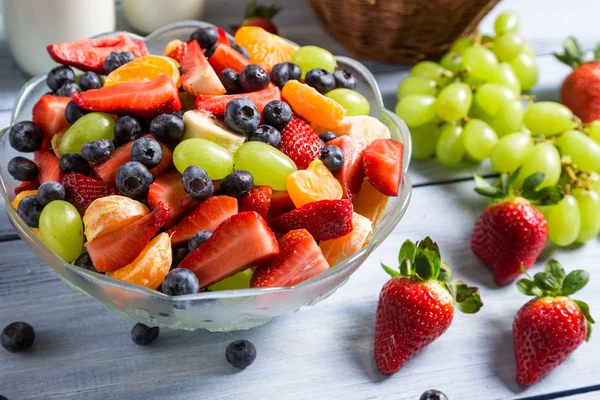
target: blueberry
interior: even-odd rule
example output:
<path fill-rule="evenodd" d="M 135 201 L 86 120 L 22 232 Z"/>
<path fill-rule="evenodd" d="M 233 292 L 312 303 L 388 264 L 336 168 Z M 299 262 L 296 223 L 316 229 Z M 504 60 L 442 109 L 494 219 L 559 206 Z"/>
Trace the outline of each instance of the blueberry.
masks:
<path fill-rule="evenodd" d="M 202 230 L 190 238 L 188 242 L 188 248 L 189 252 L 193 251 L 199 247 L 211 237 L 212 233 L 211 231 L 207 230 Z"/>
<path fill-rule="evenodd" d="M 187 244 L 184 244 L 180 245 L 176 245 L 172 247 L 172 258 L 171 269 L 172 269 L 176 268 L 183 259 L 189 252 Z"/>
<path fill-rule="evenodd" d="M 80 118 L 87 113 L 87 111 L 81 108 L 72 100 L 67 103 L 67 105 L 65 109 L 65 117 L 67 121 L 69 124 L 73 124 Z"/>
<path fill-rule="evenodd" d="M 206 27 L 195 30 L 190 36 L 190 40 L 196 40 L 202 49 L 207 49 L 215 45 L 219 39 L 217 30 L 213 27 Z"/>
<path fill-rule="evenodd" d="M 253 188 L 254 184 L 252 175 L 248 172 L 244 170 L 237 170 L 226 176 L 221 182 L 220 189 L 223 194 L 227 195 L 232 197 L 239 198 L 243 196 L 249 192 Z"/>
<path fill-rule="evenodd" d="M 176 296 L 188 294 L 194 294 L 200 292 L 200 287 L 198 279 L 192 271 L 182 268 L 175 268 L 168 273 L 162 283 L 162 289 L 163 293 L 172 296 Z"/>
<path fill-rule="evenodd" d="M 206 200 L 214 194 L 214 186 L 206 171 L 198 166 L 193 165 L 188 167 L 184 171 L 182 181 L 185 190 L 192 199 L 196 201 L 202 201 Z"/>
<path fill-rule="evenodd" d="M 234 367 L 242 370 L 251 365 L 255 361 L 256 357 L 256 349 L 254 345 L 250 342 L 246 340 L 236 340 L 228 345 L 226 349 L 226 360 Z"/>
<path fill-rule="evenodd" d="M 0 400 L 8 400 L 8 398 L 4 397 L 6 396 L 0 395 Z"/>
<path fill-rule="evenodd" d="M 17 210 L 19 215 L 25 222 L 29 226 L 35 228 L 39 228 L 39 220 L 43 207 L 39 204 L 35 195 L 25 197 L 19 202 Z"/>
<path fill-rule="evenodd" d="M 131 338 L 134 343 L 141 346 L 149 345 L 157 339 L 159 335 L 160 331 L 160 327 L 149 327 L 141 323 L 137 323 L 131 330 Z"/>
<path fill-rule="evenodd" d="M 23 351 L 29 349 L 33 345 L 35 338 L 35 332 L 31 325 L 25 322 L 13 322 L 5 327 L 0 334 L 0 344 L 8 351 L 14 353 Z"/>
<path fill-rule="evenodd" d="M 66 174 L 74 172 L 87 176 L 90 174 L 91 170 L 89 163 L 78 153 L 68 153 L 63 155 L 60 159 L 59 164 L 59 168 L 62 173 Z"/>
<path fill-rule="evenodd" d="M 227 127 L 235 132 L 245 134 L 249 134 L 255 131 L 259 124 L 261 117 L 255 105 L 248 98 L 239 98 L 230 101 L 227 103 L 225 111 L 224 120 Z"/>
<path fill-rule="evenodd" d="M 241 93 L 243 89 L 240 84 L 240 78 L 238 73 L 234 69 L 227 68 L 222 71 L 219 75 L 219 79 L 229 94 L 234 94 Z"/>
<path fill-rule="evenodd" d="M 131 149 L 131 160 L 140 162 L 149 169 L 153 168 L 161 162 L 163 154 L 160 144 L 154 138 L 141 138 L 135 141 Z"/>
<path fill-rule="evenodd" d="M 182 119 L 184 114 L 185 114 L 185 111 L 184 110 L 180 110 L 180 111 L 170 114 L 174 116 L 175 116 L 180 119 Z"/>
<path fill-rule="evenodd" d="M 279 131 L 273 127 L 268 125 L 261 125 L 249 136 L 248 141 L 258 141 L 266 143 L 274 147 L 278 147 L 281 141 L 281 135 Z"/>
<path fill-rule="evenodd" d="M 249 53 L 246 49 L 239 45 L 235 43 L 230 46 L 237 51 L 245 57 L 249 59 L 250 58 L 250 54 Z"/>
<path fill-rule="evenodd" d="M 419 400 L 448 400 L 448 398 L 443 392 L 433 389 L 432 390 L 428 390 L 422 394 Z"/>
<path fill-rule="evenodd" d="M 335 133 L 328 131 L 326 132 L 324 132 L 319 135 L 320 139 L 324 141 L 326 143 L 332 140 L 337 138 L 337 136 Z"/>
<path fill-rule="evenodd" d="M 320 139 L 320 142 L 321 150 L 325 148 L 326 145 L 324 140 L 322 139 Z"/>
<path fill-rule="evenodd" d="M 86 91 L 92 89 L 98 89 L 103 86 L 102 82 L 99 76 L 93 72 L 89 71 L 81 75 L 79 79 L 79 85 L 82 91 Z"/>
<path fill-rule="evenodd" d="M 104 161 L 112 157 L 115 149 L 113 142 L 106 139 L 97 140 L 85 143 L 82 147 L 81 154 L 85 160 L 96 163 Z"/>
<path fill-rule="evenodd" d="M 276 64 L 272 69 L 270 74 L 272 82 L 282 89 L 285 84 L 290 80 L 300 80 L 301 76 L 301 71 L 300 67 L 296 64 L 291 62 L 283 62 L 285 63 Z"/>
<path fill-rule="evenodd" d="M 128 51 L 122 52 L 112 52 L 104 59 L 103 66 L 105 74 L 108 74 L 120 67 L 135 59 L 134 55 Z"/>
<path fill-rule="evenodd" d="M 134 161 L 130 161 L 121 166 L 117 171 L 116 180 L 116 185 L 118 189 L 123 195 L 136 199 L 142 199 L 146 197 L 149 187 L 153 182 L 153 176 L 142 163 Z"/>
<path fill-rule="evenodd" d="M 13 148 L 20 152 L 33 152 L 39 150 L 42 144 L 43 136 L 39 127 L 31 121 L 22 121 L 13 125 L 9 132 L 9 142 Z"/>
<path fill-rule="evenodd" d="M 66 83 L 62 86 L 55 92 L 56 96 L 65 97 L 72 97 L 73 93 L 77 92 L 81 92 L 78 86 L 74 83 L 69 82 L 67 83 Z"/>
<path fill-rule="evenodd" d="M 181 140 L 185 131 L 185 126 L 181 118 L 171 114 L 163 114 L 158 116 L 151 121 L 149 129 L 151 134 L 158 139 L 167 142 L 177 142 Z"/>
<path fill-rule="evenodd" d="M 354 76 L 347 70 L 344 69 L 340 70 L 336 70 L 333 74 L 335 80 L 335 84 L 337 88 L 346 88 L 352 90 L 356 88 L 356 80 Z"/>
<path fill-rule="evenodd" d="M 41 184 L 38 189 L 36 196 L 38 203 L 43 207 L 44 207 L 51 202 L 57 200 L 64 200 L 65 196 L 65 189 L 63 185 L 58 182 L 52 181 L 48 181 Z"/>
<path fill-rule="evenodd" d="M 74 83 L 76 78 L 73 69 L 69 67 L 65 66 L 57 66 L 51 70 L 47 75 L 46 80 L 47 85 L 52 91 L 56 91 L 66 83 Z"/>
<path fill-rule="evenodd" d="M 263 110 L 262 117 L 265 124 L 272 126 L 280 131 L 284 129 L 292 118 L 292 110 L 288 104 L 280 100 L 273 100 L 266 105 Z"/>
<path fill-rule="evenodd" d="M 240 74 L 240 84 L 246 92 L 252 92 L 259 91 L 266 88 L 269 84 L 270 80 L 269 74 L 262 68 L 255 64 L 249 64 L 243 68 Z"/>
<path fill-rule="evenodd" d="M 344 154 L 341 148 L 333 145 L 329 145 L 324 147 L 321 152 L 321 160 L 324 164 L 331 172 L 335 172 L 341 169 L 344 163 Z"/>
<path fill-rule="evenodd" d="M 91 258 L 87 252 L 86 252 L 84 253 L 83 253 L 75 260 L 74 265 L 92 272 L 99 273 L 95 267 Z"/>
<path fill-rule="evenodd" d="M 305 79 L 305 83 L 310 86 L 314 88 L 321 93 L 324 94 L 332 90 L 335 86 L 335 80 L 332 74 L 325 70 L 321 68 L 316 68 L 307 72 Z"/>
<path fill-rule="evenodd" d="M 217 45 L 214 45 L 206 49 L 205 54 L 204 52 L 205 57 L 210 59 L 216 50 L 217 49 Z"/>
<path fill-rule="evenodd" d="M 8 164 L 7 167 L 9 174 L 15 179 L 21 181 L 30 181 L 36 179 L 38 174 L 38 166 L 33 161 L 21 156 L 18 156 L 11 159 Z"/>
<path fill-rule="evenodd" d="M 139 119 L 127 115 L 125 116 L 119 117 L 115 124 L 114 131 L 114 145 L 119 146 L 128 143 L 142 136 L 143 134 L 143 129 L 142 124 Z"/>

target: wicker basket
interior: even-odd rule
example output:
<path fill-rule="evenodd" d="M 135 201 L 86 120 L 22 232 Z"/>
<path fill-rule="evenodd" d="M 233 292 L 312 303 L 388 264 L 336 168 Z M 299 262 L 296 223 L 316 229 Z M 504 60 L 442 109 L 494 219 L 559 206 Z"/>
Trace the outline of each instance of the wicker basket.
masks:
<path fill-rule="evenodd" d="M 342 44 L 352 55 L 373 60 L 411 64 L 426 59 L 432 59 L 441 56 L 456 39 L 473 32 L 481 20 L 499 0 L 308 0 L 316 17 L 326 31 Z"/>

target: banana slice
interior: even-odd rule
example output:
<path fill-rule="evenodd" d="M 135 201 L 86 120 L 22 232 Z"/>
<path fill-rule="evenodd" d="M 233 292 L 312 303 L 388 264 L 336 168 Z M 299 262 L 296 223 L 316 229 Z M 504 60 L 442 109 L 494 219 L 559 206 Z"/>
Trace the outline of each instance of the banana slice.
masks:
<path fill-rule="evenodd" d="M 202 138 L 213 142 L 223 147 L 233 154 L 246 140 L 245 136 L 234 133 L 228 130 L 225 125 L 210 114 L 200 110 L 191 110 L 184 113 L 183 120 L 185 127 L 185 132 L 183 140 L 191 138 Z"/>
<path fill-rule="evenodd" d="M 347 116 L 349 117 L 344 117 L 339 125 L 333 132 L 337 135 L 347 135 L 365 141 L 367 145 L 377 139 L 387 139 L 392 137 L 387 126 L 374 117 L 368 116 Z M 329 130 L 315 125 L 311 125 L 317 134 L 320 134 Z"/>

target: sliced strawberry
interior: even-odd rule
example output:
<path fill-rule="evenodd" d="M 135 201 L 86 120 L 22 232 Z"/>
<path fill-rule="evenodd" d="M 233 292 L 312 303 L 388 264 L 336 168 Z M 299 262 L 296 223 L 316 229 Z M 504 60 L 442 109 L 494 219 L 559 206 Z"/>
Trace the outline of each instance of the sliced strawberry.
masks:
<path fill-rule="evenodd" d="M 128 51 L 138 58 L 149 54 L 144 42 L 140 40 L 132 40 L 125 32 L 118 35 L 102 38 L 81 40 L 48 45 L 47 50 L 53 60 L 61 64 L 72 66 L 84 71 L 92 71 L 99 74 L 104 74 L 104 70 L 103 63 L 106 57 L 112 52 L 121 52 Z"/>
<path fill-rule="evenodd" d="M 181 64 L 182 63 L 184 58 L 187 51 L 188 43 L 186 42 L 181 42 L 181 43 L 167 54 L 168 57 L 172 58 Z"/>
<path fill-rule="evenodd" d="M 281 132 L 281 141 L 278 149 L 293 160 L 299 169 L 306 169 L 310 163 L 312 161 L 320 156 L 322 148 L 320 138 L 311 127 L 309 123 L 296 115 L 293 115 L 291 120 Z"/>
<path fill-rule="evenodd" d="M 32 181 L 22 181 L 14 190 L 15 195 L 17 195 L 22 192 L 25 191 L 31 190 L 35 190 L 39 188 L 39 182 L 36 180 Z"/>
<path fill-rule="evenodd" d="M 223 44 L 221 45 L 229 46 L 230 44 L 230 40 L 229 42 L 228 36 L 225 30 L 219 27 L 215 27 L 218 34 L 218 39 L 215 45 L 217 46 Z"/>
<path fill-rule="evenodd" d="M 352 219 L 353 211 L 352 202 L 348 199 L 340 200 L 322 200 L 310 203 L 280 216 L 269 221 L 269 225 L 275 232 L 284 233 L 296 229 L 306 229 L 317 241 L 333 239 L 346 235 L 352 231 Z"/>
<path fill-rule="evenodd" d="M 158 177 L 150 186 L 148 196 L 148 203 L 153 210 L 160 202 L 167 204 L 170 209 L 170 213 L 169 218 L 165 225 L 165 229 L 173 226 L 176 222 L 193 208 L 196 203 L 187 193 L 184 188 L 182 181 L 182 175 L 176 170 Z"/>
<path fill-rule="evenodd" d="M 65 108 L 71 99 L 68 97 L 45 95 L 43 95 L 34 106 L 32 112 L 32 120 L 41 130 L 45 137 L 45 141 L 49 144 L 54 134 L 70 126 L 65 117 Z"/>
<path fill-rule="evenodd" d="M 119 193 L 115 186 L 103 182 L 77 173 L 69 173 L 62 178 L 61 182 L 65 189 L 65 199 L 76 207 L 82 217 L 89 205 L 96 199 L 112 195 L 118 195 Z"/>
<path fill-rule="evenodd" d="M 328 269 L 329 265 L 317 243 L 307 230 L 303 229 L 297 229 L 286 233 L 278 242 L 280 249 L 279 254 L 272 259 L 258 266 L 255 270 L 250 283 L 250 287 L 265 287 L 292 286 Z"/>
<path fill-rule="evenodd" d="M 327 145 L 334 145 L 340 147 L 344 154 L 344 163 L 341 169 L 335 172 L 334 175 L 342 185 L 344 194 L 343 197 L 353 200 L 359 193 L 364 177 L 364 173 L 362 163 L 363 155 L 366 144 L 362 141 L 349 136 L 341 136 L 328 142 Z"/>
<path fill-rule="evenodd" d="M 268 214 L 270 218 L 278 217 L 278 216 L 288 212 L 295 209 L 295 205 L 292 200 L 287 191 L 273 191 L 272 193 L 271 202 Z"/>
<path fill-rule="evenodd" d="M 245 66 L 251 64 L 249 59 L 230 46 L 221 44 L 217 46 L 214 52 L 209 59 L 209 62 L 215 72 L 219 74 L 225 69 L 232 69 L 239 73 L 242 71 Z"/>
<path fill-rule="evenodd" d="M 73 94 L 73 99 L 78 106 L 86 110 L 119 114 L 129 114 L 143 117 L 152 118 L 164 113 L 173 113 L 181 110 L 181 103 L 178 90 L 172 79 L 167 74 L 163 74 L 153 80 L 141 82 L 140 81 L 121 83 L 111 86 L 105 86 L 101 88 Z"/>
<path fill-rule="evenodd" d="M 226 91 L 218 76 L 209 64 L 200 47 L 197 41 L 194 40 L 189 43 L 182 65 L 183 74 L 181 78 L 183 89 L 194 96 L 207 95 L 224 95 Z"/>
<path fill-rule="evenodd" d="M 370 144 L 364 151 L 362 164 L 364 172 L 368 180 L 378 191 L 387 196 L 397 196 L 402 174 L 403 144 L 391 139 L 377 139 Z"/>
<path fill-rule="evenodd" d="M 223 115 L 228 102 L 234 99 L 243 98 L 247 98 L 253 102 L 261 114 L 265 106 L 270 102 L 274 100 L 280 100 L 280 90 L 274 85 L 257 92 L 216 96 L 198 96 L 195 105 L 197 109 L 203 110 L 211 113 L 215 115 Z"/>
<path fill-rule="evenodd" d="M 260 214 L 264 218 L 266 218 L 269 210 L 272 194 L 273 192 L 270 186 L 260 186 L 252 189 L 249 193 L 242 197 L 239 201 L 239 212 L 254 211 Z"/>
<path fill-rule="evenodd" d="M 132 223 L 107 234 L 95 238 L 91 241 L 85 244 L 86 249 L 94 265 L 99 272 L 113 271 L 123 267 L 134 261 L 137 256 L 141 253 L 149 242 L 163 226 L 169 217 L 169 207 L 163 203 L 159 203 L 153 211 Z"/>
<path fill-rule="evenodd" d="M 60 182 L 62 174 L 59 168 L 59 160 L 57 156 L 53 153 L 45 150 L 39 150 L 34 152 L 34 161 L 38 167 L 38 180 L 40 184 L 50 181 Z"/>
<path fill-rule="evenodd" d="M 221 224 L 213 233 L 211 237 L 199 247 L 187 255 L 179 265 L 179 268 L 185 268 L 194 272 L 198 278 L 201 288 L 206 287 L 251 266 L 264 261 L 276 255 L 280 250 L 275 236 L 268 226 L 265 220 L 256 212 L 243 212 L 232 216 Z"/>

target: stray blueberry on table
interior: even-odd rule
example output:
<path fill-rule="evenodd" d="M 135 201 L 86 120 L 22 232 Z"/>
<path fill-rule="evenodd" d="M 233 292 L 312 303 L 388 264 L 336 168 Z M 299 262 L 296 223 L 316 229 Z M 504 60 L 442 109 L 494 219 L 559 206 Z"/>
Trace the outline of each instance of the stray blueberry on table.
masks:
<path fill-rule="evenodd" d="M 443 392 L 433 389 L 432 390 L 428 390 L 422 394 L 419 400 L 448 400 L 448 398 Z"/>
<path fill-rule="evenodd" d="M 225 88 L 228 94 L 234 94 L 241 93 L 243 89 L 240 84 L 240 78 L 238 73 L 234 70 L 230 68 L 222 70 L 219 75 L 219 79 Z"/>
<path fill-rule="evenodd" d="M 152 138 L 140 138 L 139 140 L 135 141 L 131 149 L 131 160 L 140 162 L 149 169 L 153 168 L 161 162 L 163 154 L 162 152 L 162 148 L 156 140 Z"/>
<path fill-rule="evenodd" d="M 38 174 L 38 166 L 33 161 L 21 156 L 16 156 L 10 160 L 7 166 L 7 169 L 10 175 L 15 179 L 21 181 L 30 181 L 36 179 Z"/>
<path fill-rule="evenodd" d="M 158 338 L 160 331 L 160 327 L 150 327 L 145 325 L 141 323 L 137 323 L 131 330 L 131 338 L 134 343 L 138 345 L 143 346 L 148 345 L 152 343 Z"/>
<path fill-rule="evenodd" d="M 78 153 L 68 153 L 63 155 L 60 159 L 59 164 L 59 168 L 62 173 L 66 174 L 74 172 L 87 176 L 90 174 L 91 170 L 89 163 Z"/>
<path fill-rule="evenodd" d="M 301 75 L 301 71 L 300 67 L 296 64 L 291 62 L 286 62 L 277 64 L 272 68 L 270 76 L 273 83 L 282 89 L 285 84 L 290 80 L 300 80 Z"/>
<path fill-rule="evenodd" d="M 344 154 L 341 148 L 337 146 L 332 145 L 326 146 L 321 150 L 321 160 L 324 164 L 331 172 L 335 172 L 342 168 L 344 161 Z"/>
<path fill-rule="evenodd" d="M 33 152 L 39 150 L 42 144 L 43 136 L 39 127 L 31 121 L 22 121 L 15 124 L 10 128 L 9 135 L 9 142 L 14 149 L 20 152 Z"/>
<path fill-rule="evenodd" d="M 66 83 L 58 89 L 56 90 L 55 94 L 56 96 L 65 97 L 72 97 L 73 93 L 78 92 L 80 92 L 80 89 L 75 83 L 69 82 L 67 83 Z"/>
<path fill-rule="evenodd" d="M 172 257 L 171 270 L 177 267 L 179 264 L 183 259 L 189 253 L 188 246 L 187 244 L 181 244 L 179 245 L 174 245 L 172 248 Z"/>
<path fill-rule="evenodd" d="M 212 196 L 214 192 L 214 186 L 206 171 L 198 166 L 193 165 L 187 167 L 184 171 L 182 181 L 185 190 L 194 201 L 202 201 L 206 200 Z"/>
<path fill-rule="evenodd" d="M 188 248 L 189 252 L 193 251 L 199 247 L 211 237 L 212 233 L 211 231 L 207 230 L 202 230 L 190 238 L 188 242 Z"/>
<path fill-rule="evenodd" d="M 354 76 L 348 70 L 342 69 L 343 70 L 338 70 L 333 73 L 333 78 L 334 76 L 336 88 L 344 88 L 354 90 L 356 87 L 356 80 Z"/>
<path fill-rule="evenodd" d="M 89 71 L 81 75 L 79 79 L 79 85 L 82 91 L 86 91 L 92 89 L 98 89 L 103 86 L 102 82 L 99 76 L 93 72 Z"/>
<path fill-rule="evenodd" d="M 255 64 L 249 64 L 243 68 L 240 74 L 240 84 L 246 92 L 254 92 L 259 91 L 266 88 L 269 84 L 270 80 L 270 76 L 264 69 L 259 66 Z"/>
<path fill-rule="evenodd" d="M 324 141 L 326 143 L 332 140 L 337 138 L 337 136 L 335 133 L 327 131 L 328 132 L 324 132 L 319 135 L 320 139 Z"/>
<path fill-rule="evenodd" d="M 114 143 L 117 147 L 137 139 L 143 135 L 143 130 L 141 122 L 137 118 L 130 116 L 122 116 L 116 121 L 114 129 Z"/>
<path fill-rule="evenodd" d="M 75 74 L 72 68 L 65 66 L 58 66 L 54 68 L 47 74 L 46 81 L 47 86 L 53 91 L 56 91 L 66 83 L 74 83 L 76 78 Z"/>
<path fill-rule="evenodd" d="M 141 199 L 146 197 L 150 186 L 153 182 L 153 176 L 142 163 L 134 161 L 130 161 L 121 166 L 117 171 L 116 180 L 117 189 L 125 196 L 135 199 Z"/>
<path fill-rule="evenodd" d="M 261 125 L 249 136 L 248 141 L 258 141 L 266 143 L 274 147 L 278 147 L 281 141 L 281 135 L 279 131 L 273 127 L 268 125 Z"/>
<path fill-rule="evenodd" d="M 248 367 L 255 361 L 256 357 L 256 349 L 254 345 L 250 342 L 246 340 L 236 340 L 228 345 L 226 349 L 226 361 L 234 367 L 242 370 Z"/>
<path fill-rule="evenodd" d="M 32 326 L 25 322 L 13 322 L 5 327 L 0 334 L 0 343 L 7 351 L 15 353 L 30 349 L 35 340 L 35 332 Z"/>
<path fill-rule="evenodd" d="M 72 125 L 73 124 L 80 118 L 88 112 L 86 111 L 81 108 L 72 100 L 67 103 L 67 105 L 65 109 L 65 117 L 68 123 Z"/>
<path fill-rule="evenodd" d="M 65 189 L 63 185 L 58 182 L 52 181 L 48 181 L 41 184 L 37 191 L 36 198 L 39 204 L 44 207 L 51 202 L 57 200 L 64 200 L 65 196 Z"/>
<path fill-rule="evenodd" d="M 207 49 L 215 45 L 219 39 L 217 30 L 213 27 L 207 27 L 201 28 L 193 32 L 190 36 L 190 40 L 196 40 L 202 49 Z"/>
<path fill-rule="evenodd" d="M 249 134 L 255 131 L 260 122 L 261 116 L 253 102 L 246 98 L 238 98 L 228 102 L 225 109 L 224 121 L 228 128 L 237 133 Z"/>
<path fill-rule="evenodd" d="M 113 142 L 106 139 L 101 139 L 99 140 L 92 141 L 84 144 L 81 150 L 81 154 L 84 159 L 90 162 L 98 163 L 106 160 L 112 157 L 115 149 Z"/>
<path fill-rule="evenodd" d="M 238 199 L 250 192 L 254 185 L 254 181 L 252 175 L 248 171 L 242 170 L 237 170 L 226 176 L 221 182 L 220 189 L 223 194 L 233 197 L 238 198 Z"/>
<path fill-rule="evenodd" d="M 190 270 L 183 268 L 175 268 L 169 272 L 163 281 L 162 286 L 162 293 L 172 296 L 175 296 L 198 293 L 200 290 L 199 281 L 195 274 Z"/>
<path fill-rule="evenodd" d="M 149 130 L 152 135 L 159 140 L 167 142 L 177 142 L 181 140 L 185 131 L 185 126 L 181 118 L 172 114 L 162 114 L 153 119 L 150 124 Z"/>
<path fill-rule="evenodd" d="M 305 83 L 310 86 L 314 88 L 322 94 L 324 94 L 332 90 L 335 86 L 335 80 L 332 74 L 325 70 L 321 68 L 316 68 L 307 72 L 305 79 Z"/>
<path fill-rule="evenodd" d="M 250 54 L 249 53 L 246 49 L 235 43 L 230 46 L 248 59 L 250 58 Z"/>
<path fill-rule="evenodd" d="M 262 115 L 264 123 L 272 126 L 280 131 L 284 129 L 288 124 L 292 117 L 292 110 L 288 104 L 280 100 L 273 100 L 264 107 Z"/>
<path fill-rule="evenodd" d="M 39 228 L 39 221 L 40 217 L 43 207 L 39 204 L 35 195 L 31 195 L 23 198 L 19 203 L 17 209 L 19 215 L 29 227 L 35 228 Z"/>
<path fill-rule="evenodd" d="M 103 63 L 103 66 L 105 74 L 108 74 L 120 67 L 135 59 L 134 55 L 128 51 L 122 52 L 111 52 L 106 58 Z"/>
<path fill-rule="evenodd" d="M 74 265 L 75 265 L 81 268 L 91 271 L 91 272 L 100 273 L 95 267 L 91 258 L 87 252 L 83 253 L 75 260 Z"/>

